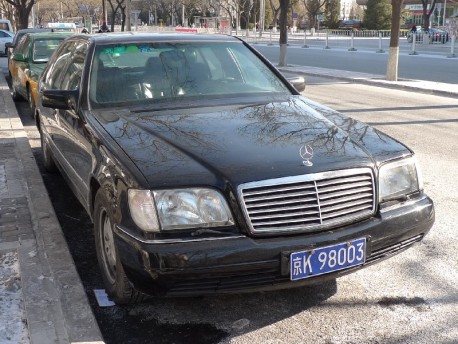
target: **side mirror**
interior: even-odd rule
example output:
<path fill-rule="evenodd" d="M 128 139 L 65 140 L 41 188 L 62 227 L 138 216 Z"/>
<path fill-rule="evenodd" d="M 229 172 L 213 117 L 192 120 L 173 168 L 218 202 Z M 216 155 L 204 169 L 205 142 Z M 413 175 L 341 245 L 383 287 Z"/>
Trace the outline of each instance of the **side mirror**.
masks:
<path fill-rule="evenodd" d="M 296 76 L 298 77 L 294 77 L 288 78 L 287 79 L 295 88 L 298 92 L 301 92 L 305 90 L 305 81 L 304 77 Z"/>
<path fill-rule="evenodd" d="M 78 98 L 78 94 L 79 94 L 78 90 L 44 90 L 42 97 L 42 106 L 46 107 L 58 109 L 69 110 L 74 108 Z"/>
<path fill-rule="evenodd" d="M 13 48 L 14 47 L 12 43 L 13 42 L 6 42 L 5 45 L 6 48 Z"/>
<path fill-rule="evenodd" d="M 25 54 L 20 53 L 17 53 L 13 54 L 13 60 L 20 62 L 26 62 L 27 59 L 26 58 L 24 55 Z"/>

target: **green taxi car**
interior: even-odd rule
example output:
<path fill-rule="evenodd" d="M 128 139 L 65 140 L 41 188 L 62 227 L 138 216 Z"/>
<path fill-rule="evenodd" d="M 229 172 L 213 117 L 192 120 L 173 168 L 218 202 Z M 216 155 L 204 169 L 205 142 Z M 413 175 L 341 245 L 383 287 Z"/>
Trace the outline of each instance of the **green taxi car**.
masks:
<path fill-rule="evenodd" d="M 37 99 L 37 88 L 38 80 L 50 57 L 59 44 L 66 38 L 74 34 L 70 32 L 46 32 L 42 33 L 29 33 L 24 35 L 20 40 L 13 54 L 10 67 L 12 86 L 12 94 L 14 100 L 26 99 L 29 103 L 34 115 Z"/>

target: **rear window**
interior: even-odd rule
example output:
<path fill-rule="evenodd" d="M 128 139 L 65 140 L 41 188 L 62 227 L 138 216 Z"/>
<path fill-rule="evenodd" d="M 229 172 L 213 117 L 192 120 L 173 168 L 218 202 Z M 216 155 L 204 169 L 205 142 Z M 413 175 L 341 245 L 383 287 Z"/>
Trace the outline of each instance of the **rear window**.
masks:
<path fill-rule="evenodd" d="M 0 29 L 8 31 L 11 31 L 11 28 L 9 23 L 4 22 L 0 22 Z"/>
<path fill-rule="evenodd" d="M 57 49 L 58 45 L 62 42 L 64 38 L 52 38 L 50 39 L 42 39 L 34 41 L 32 49 L 32 60 L 35 62 L 41 62 L 45 63 L 49 61 L 49 59 L 53 52 Z"/>

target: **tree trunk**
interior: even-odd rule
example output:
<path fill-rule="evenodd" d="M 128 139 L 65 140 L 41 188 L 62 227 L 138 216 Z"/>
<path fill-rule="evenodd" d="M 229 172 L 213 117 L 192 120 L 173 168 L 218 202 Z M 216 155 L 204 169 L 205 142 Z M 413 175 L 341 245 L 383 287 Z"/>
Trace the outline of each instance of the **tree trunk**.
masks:
<path fill-rule="evenodd" d="M 431 14 L 432 16 L 434 12 L 436 6 L 437 0 L 431 0 L 431 4 L 429 10 L 429 14 L 428 11 L 429 0 L 422 0 L 423 10 L 423 21 L 422 26 L 423 30 L 427 31 L 429 28 Z"/>
<path fill-rule="evenodd" d="M 398 71 L 399 49 L 400 20 L 401 18 L 401 9 L 403 4 L 403 0 L 391 0 L 392 8 L 392 19 L 390 41 L 389 54 L 386 79 L 389 81 L 397 81 L 398 77 Z"/>
<path fill-rule="evenodd" d="M 17 16 L 18 20 L 17 29 L 24 29 L 28 28 L 28 24 L 29 16 L 30 11 L 27 11 L 27 8 L 25 7 L 20 6 L 15 8 L 17 12 Z"/>
<path fill-rule="evenodd" d="M 287 66 L 287 45 L 288 39 L 287 34 L 287 21 L 288 9 L 290 0 L 280 0 L 280 13 L 279 17 L 280 35 L 279 43 L 280 45 L 279 67 L 283 67 Z"/>

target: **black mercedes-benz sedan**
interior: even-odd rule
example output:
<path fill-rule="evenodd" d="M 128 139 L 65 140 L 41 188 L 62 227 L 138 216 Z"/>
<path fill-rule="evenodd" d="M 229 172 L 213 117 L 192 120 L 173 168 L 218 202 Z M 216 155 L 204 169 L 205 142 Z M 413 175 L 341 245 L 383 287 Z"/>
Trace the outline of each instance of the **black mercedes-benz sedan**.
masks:
<path fill-rule="evenodd" d="M 58 168 L 93 220 L 98 260 L 108 295 L 117 303 L 137 302 L 146 295 L 165 296 L 265 290 L 295 287 L 336 278 L 396 254 L 422 240 L 434 223 L 433 201 L 424 194 L 420 172 L 413 152 L 400 142 L 367 125 L 307 99 L 258 52 L 238 38 L 217 35 L 111 34 L 75 35 L 65 40 L 52 57 L 42 75 L 39 87 L 38 120 L 46 168 L 50 171 Z"/>

